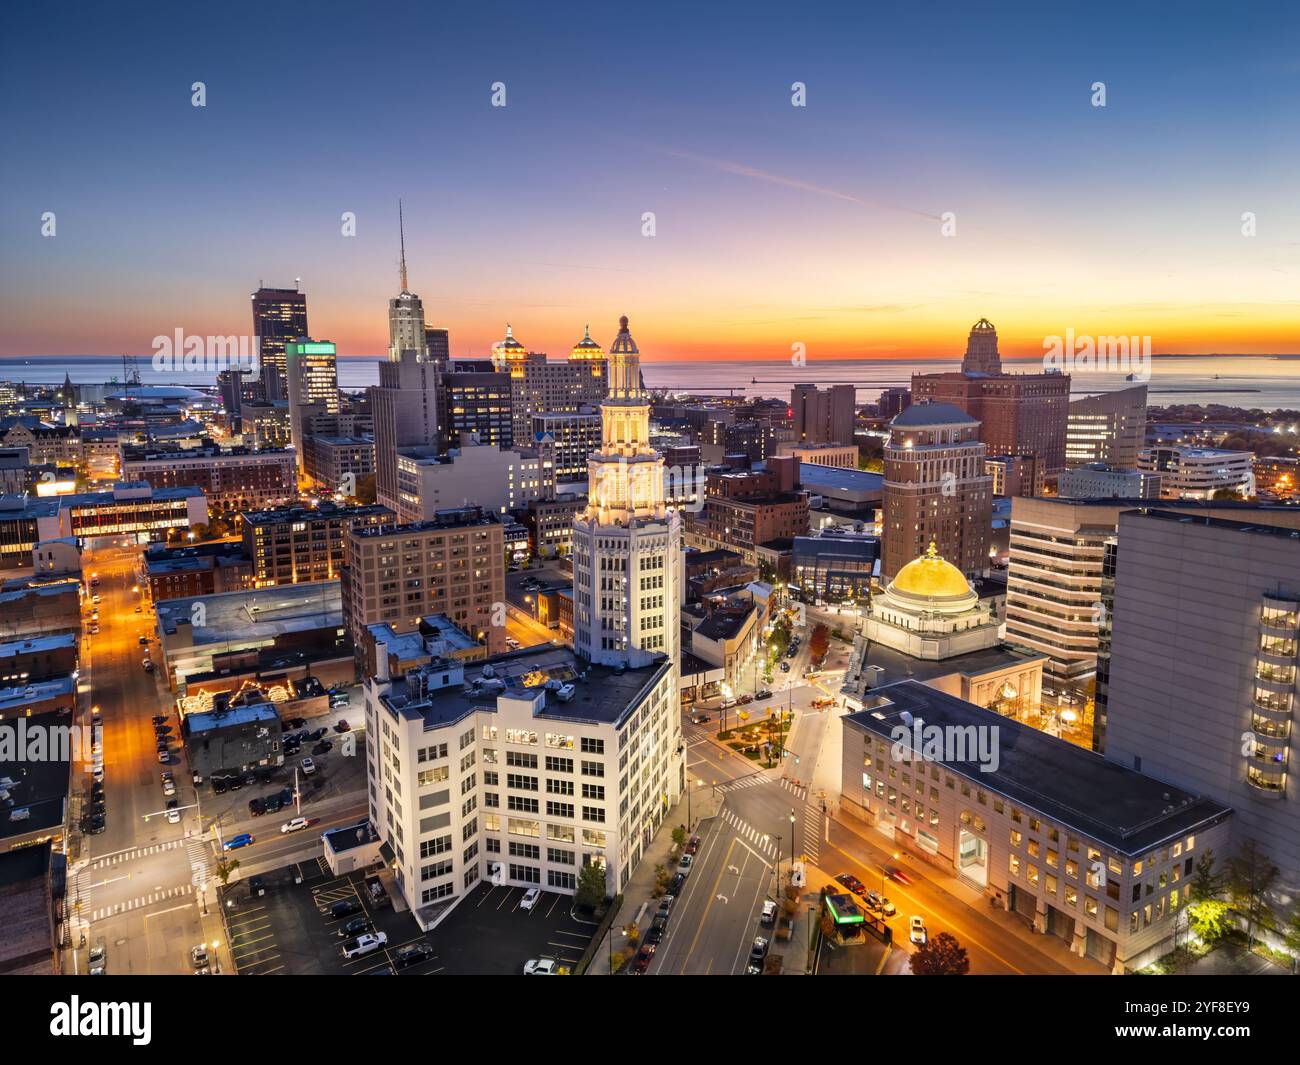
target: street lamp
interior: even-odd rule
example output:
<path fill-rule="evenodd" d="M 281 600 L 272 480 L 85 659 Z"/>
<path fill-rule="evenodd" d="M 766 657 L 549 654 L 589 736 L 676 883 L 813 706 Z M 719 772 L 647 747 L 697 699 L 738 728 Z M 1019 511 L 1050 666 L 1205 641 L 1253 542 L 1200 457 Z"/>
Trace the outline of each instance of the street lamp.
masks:
<path fill-rule="evenodd" d="M 612 922 L 607 932 L 607 941 L 609 964 L 609 974 L 614 975 L 612 940 L 613 926 Z M 620 929 L 620 934 L 625 938 L 627 934 L 626 929 Z"/>
<path fill-rule="evenodd" d="M 793 876 L 793 866 L 795 859 L 795 838 L 794 827 L 796 818 L 794 809 L 791 808 L 789 819 L 791 827 L 790 840 L 791 838 L 791 854 L 792 874 Z"/>

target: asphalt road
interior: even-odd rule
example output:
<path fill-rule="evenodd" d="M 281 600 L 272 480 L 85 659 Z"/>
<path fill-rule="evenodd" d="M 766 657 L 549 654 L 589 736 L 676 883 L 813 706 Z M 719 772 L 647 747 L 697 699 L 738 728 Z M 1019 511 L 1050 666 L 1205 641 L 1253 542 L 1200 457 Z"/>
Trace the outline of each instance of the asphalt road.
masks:
<path fill-rule="evenodd" d="M 138 549 L 107 545 L 87 556 L 85 571 L 99 575 L 99 633 L 90 636 L 88 604 L 82 658 L 83 703 L 98 706 L 102 716 L 107 828 L 102 834 L 83 837 L 80 853 L 70 872 L 74 919 L 86 936 L 86 947 L 102 941 L 109 951 L 109 973 L 190 973 L 189 947 L 222 939 L 219 916 L 210 912 L 204 917 L 205 901 L 197 884 L 209 883 L 205 908 L 212 912 L 215 898 L 213 873 L 219 852 L 210 831 L 216 813 L 225 837 L 245 831 L 253 833 L 259 841 L 233 854 L 240 862 L 239 877 L 321 854 L 320 832 L 364 817 L 364 745 L 358 744 L 358 757 L 343 765 L 335 752 L 317 760 L 324 764 L 324 776 L 338 778 L 318 793 L 305 792 L 304 816 L 320 816 L 320 823 L 301 832 L 281 836 L 278 826 L 295 814 L 291 810 L 253 818 L 247 814 L 246 799 L 278 789 L 280 784 L 242 790 L 219 798 L 233 801 L 215 806 L 210 790 L 201 804 L 179 739 L 179 719 L 171 712 L 171 698 L 162 681 L 153 617 L 141 594 L 134 591 Z M 152 718 L 156 713 L 168 715 L 174 739 L 167 765 L 158 762 Z M 180 824 L 168 824 L 164 813 L 167 800 L 162 791 L 161 772 L 171 770 L 177 788 Z M 85 950 L 73 936 L 77 971 L 86 971 Z M 80 771 L 74 778 L 74 790 L 88 793 L 91 777 Z M 146 673 L 141 662 L 147 652 L 156 661 L 155 673 Z M 354 727 L 362 720 L 358 709 L 350 711 Z M 330 723 L 349 712 L 342 710 L 320 723 Z M 138 644 L 142 633 L 151 639 L 148 648 Z"/>

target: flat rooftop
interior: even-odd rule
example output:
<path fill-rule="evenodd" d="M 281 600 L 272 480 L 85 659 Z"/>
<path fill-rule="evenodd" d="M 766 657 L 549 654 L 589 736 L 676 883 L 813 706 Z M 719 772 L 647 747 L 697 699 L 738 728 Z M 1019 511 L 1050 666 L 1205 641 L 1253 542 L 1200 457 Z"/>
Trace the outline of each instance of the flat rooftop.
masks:
<path fill-rule="evenodd" d="M 926 660 L 914 658 L 894 649 L 872 642 L 867 649 L 865 666 L 880 666 L 884 671 L 882 684 L 890 684 L 903 680 L 916 680 L 923 683 L 937 678 L 958 673 L 973 676 L 1021 665 L 1040 659 L 1046 662 L 1047 656 L 1038 652 L 1012 644 L 1003 644 L 939 660 Z"/>
<path fill-rule="evenodd" d="M 1130 858 L 1138 858 L 1163 843 L 1229 816 L 1231 808 L 1126 768 L 1099 755 L 910 679 L 874 689 L 865 708 L 844 718 L 854 726 L 891 741 L 894 728 L 910 729 L 916 720 L 938 727 L 997 727 L 998 768 L 985 772 L 975 758 L 935 760 L 982 787 L 1093 839 Z"/>
<path fill-rule="evenodd" d="M 333 580 L 166 600 L 157 603 L 156 609 L 159 631 L 165 636 L 175 636 L 183 626 L 190 628 L 192 646 L 218 643 L 235 638 L 253 642 L 291 633 L 331 627 L 341 627 L 343 623 L 340 583 Z M 202 624 L 192 623 L 195 616 L 204 618 Z M 202 604 L 202 610 L 195 613 L 194 604 Z"/>
<path fill-rule="evenodd" d="M 67 648 L 76 649 L 79 641 L 77 634 L 68 632 L 54 635 L 43 635 L 0 643 L 0 660 L 17 656 L 21 654 L 44 653 Z"/>
<path fill-rule="evenodd" d="M 16 685 L 0 688 L 0 717 L 4 716 L 33 704 L 66 695 L 71 695 L 74 691 L 74 682 L 71 676 L 64 676 L 42 681 Z"/>
<path fill-rule="evenodd" d="M 49 730 L 46 735 L 50 737 L 66 736 L 66 741 L 46 745 L 45 757 L 33 759 L 0 760 L 0 782 L 7 778 L 13 784 L 4 788 L 10 794 L 8 799 L 0 803 L 0 839 L 56 828 L 63 823 L 70 782 L 70 761 L 73 740 L 71 735 L 58 731 L 71 725 L 71 716 L 50 711 L 23 719 L 29 744 L 34 729 Z M 13 731 L 14 741 L 4 747 L 17 747 L 21 734 L 17 730 L 17 722 L 7 717 L 0 726 Z M 30 810 L 28 818 L 16 821 L 9 820 L 8 811 L 23 808 Z M 23 750 L 15 750 L 15 754 L 27 754 L 25 744 Z"/>
<path fill-rule="evenodd" d="M 220 710 L 191 714 L 185 716 L 185 727 L 187 734 L 194 735 L 215 730 L 259 722 L 279 722 L 279 714 L 274 704 L 269 702 L 233 705 Z"/>
<path fill-rule="evenodd" d="M 423 694 L 416 689 L 414 671 L 393 683 L 383 702 L 393 711 L 407 719 L 422 720 L 427 730 L 455 723 L 476 710 L 495 711 L 498 696 L 530 697 L 540 691 L 545 693 L 544 704 L 534 719 L 544 721 L 602 724 L 617 728 L 639 704 L 639 698 L 670 666 L 666 659 L 646 667 L 620 671 L 581 660 L 570 649 L 553 645 L 543 645 L 466 666 L 464 673 L 465 683 Z M 543 685 L 549 680 L 575 684 L 575 693 L 571 700 L 565 703 Z M 503 682 L 504 688 L 488 688 L 471 695 L 471 686 L 490 681 L 482 672 L 490 666 L 495 679 Z M 431 673 L 443 672 L 461 664 L 442 661 L 428 667 Z"/>

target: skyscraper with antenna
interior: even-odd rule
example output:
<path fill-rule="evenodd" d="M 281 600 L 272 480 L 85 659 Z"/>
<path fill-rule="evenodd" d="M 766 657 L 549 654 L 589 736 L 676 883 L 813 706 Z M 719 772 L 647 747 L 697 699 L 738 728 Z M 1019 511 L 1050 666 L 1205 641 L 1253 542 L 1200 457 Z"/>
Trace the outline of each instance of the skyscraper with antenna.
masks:
<path fill-rule="evenodd" d="M 418 295 L 410 293 L 405 250 L 403 209 L 399 199 L 399 294 L 389 301 L 390 342 L 388 360 L 379 365 L 380 385 L 368 389 L 374 421 L 376 501 L 398 512 L 398 448 L 437 448 L 439 439 L 440 383 L 441 364 L 430 356 L 427 344 L 423 304 Z"/>
<path fill-rule="evenodd" d="M 389 362 L 400 362 L 402 352 L 412 351 L 420 364 L 428 360 L 428 351 L 425 333 L 424 309 L 420 297 L 410 292 L 404 242 L 404 221 L 401 201 L 399 199 L 399 232 L 400 264 L 399 269 L 400 293 L 389 301 L 389 315 L 390 335 Z"/>

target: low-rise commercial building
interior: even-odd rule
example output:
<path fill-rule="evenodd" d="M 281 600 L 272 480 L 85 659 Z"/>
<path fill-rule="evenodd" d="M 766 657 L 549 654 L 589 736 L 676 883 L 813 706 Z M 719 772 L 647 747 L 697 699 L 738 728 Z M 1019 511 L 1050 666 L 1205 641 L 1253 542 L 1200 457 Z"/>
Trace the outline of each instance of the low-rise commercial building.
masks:
<path fill-rule="evenodd" d="M 1237 493 L 1245 497 L 1255 493 L 1254 468 L 1255 455 L 1251 452 L 1180 446 L 1157 446 L 1143 449 L 1138 456 L 1137 469 L 1159 474 L 1162 498 L 1176 499 L 1209 500 L 1220 492 Z"/>
<path fill-rule="evenodd" d="M 206 441 L 203 447 L 174 451 L 145 447 L 123 448 L 123 471 L 126 479 L 146 482 L 156 489 L 195 486 L 205 495 L 212 511 L 229 512 L 277 505 L 297 498 L 295 453 L 291 449 L 269 448 L 258 450 L 241 447 L 226 449 Z"/>
<path fill-rule="evenodd" d="M 862 709 L 843 717 L 841 812 L 858 817 L 897 847 L 951 875 L 1029 923 L 1035 932 L 1060 937 L 1074 953 L 1117 973 L 1138 969 L 1169 950 L 1181 909 L 1189 903 L 1195 862 L 1208 852 L 1226 854 L 1231 810 L 1221 803 L 1161 782 L 912 679 L 872 690 Z"/>
<path fill-rule="evenodd" d="M 1120 498 L 1125 499 L 1156 499 L 1160 497 L 1161 479 L 1158 473 L 1133 469 L 1117 469 L 1098 463 L 1073 468 L 1062 472 L 1058 479 L 1058 495 L 1065 498 L 1088 499 Z"/>

